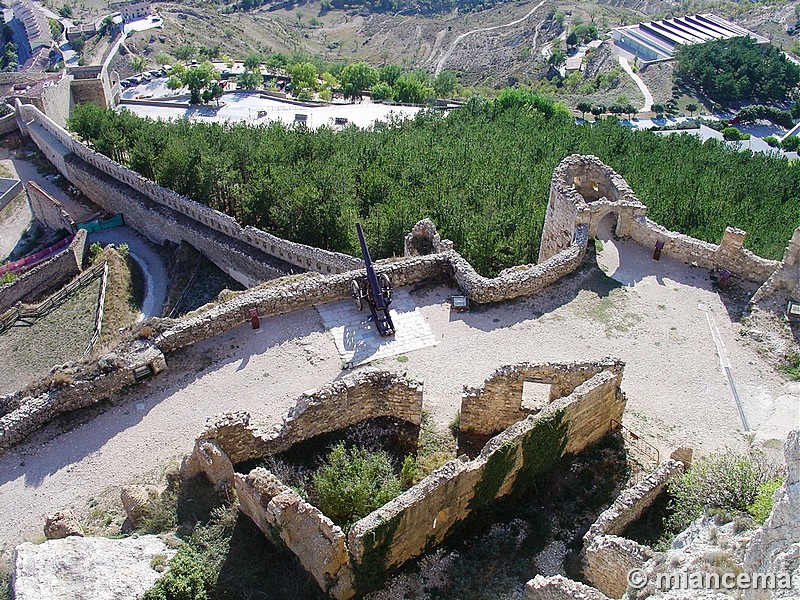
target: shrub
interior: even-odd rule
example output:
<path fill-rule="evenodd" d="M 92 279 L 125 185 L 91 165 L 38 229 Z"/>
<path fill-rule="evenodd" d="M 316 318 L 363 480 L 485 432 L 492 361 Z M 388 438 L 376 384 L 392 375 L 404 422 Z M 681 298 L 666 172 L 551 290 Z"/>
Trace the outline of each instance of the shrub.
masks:
<path fill-rule="evenodd" d="M 137 530 L 142 533 L 151 534 L 159 534 L 174 530 L 177 525 L 177 500 L 175 494 L 170 492 L 166 492 L 156 499 L 152 500 L 144 507 L 142 516 L 138 523 Z"/>
<path fill-rule="evenodd" d="M 768 461 L 761 451 L 752 450 L 747 454 L 739 454 L 729 449 L 698 460 L 681 478 L 672 482 L 669 487 L 669 491 L 673 498 L 671 506 L 673 513 L 667 524 L 669 529 L 676 532 L 683 530 L 705 510 L 729 513 L 747 513 L 749 508 L 757 500 L 762 485 L 774 480 L 779 471 L 776 465 Z"/>
<path fill-rule="evenodd" d="M 784 477 L 777 477 L 772 480 L 761 484 L 758 489 L 758 493 L 756 499 L 749 505 L 747 509 L 749 513 L 758 524 L 763 524 L 769 516 L 772 510 L 773 504 L 773 496 L 775 491 L 784 483 Z"/>
<path fill-rule="evenodd" d="M 313 484 L 318 500 L 318 508 L 346 531 L 355 522 L 395 497 L 401 492 L 401 483 L 394 473 L 388 455 L 384 452 L 371 452 L 358 448 L 347 449 L 343 444 L 337 444 L 329 454 L 325 463 L 314 473 Z"/>
<path fill-rule="evenodd" d="M 736 141 L 744 139 L 743 134 L 741 134 L 737 128 L 730 126 L 720 130 L 725 140 L 730 141 Z"/>
<path fill-rule="evenodd" d="M 800 380 L 800 353 L 796 352 L 790 352 L 784 359 L 782 363 L 777 367 L 781 372 L 793 380 Z"/>
<path fill-rule="evenodd" d="M 94 262 L 98 256 L 103 252 L 103 246 L 99 242 L 95 242 L 90 245 L 89 249 L 90 255 L 90 262 Z"/>
<path fill-rule="evenodd" d="M 400 474 L 400 478 L 402 486 L 405 490 L 411 487 L 420 479 L 420 473 L 415 460 L 413 456 L 409 455 L 404 458 Z"/>
<path fill-rule="evenodd" d="M 4 273 L 2 277 L 0 277 L 0 284 L 4 284 L 11 283 L 16 279 L 16 275 L 13 273 L 9 271 L 9 272 Z"/>
<path fill-rule="evenodd" d="M 188 545 L 183 545 L 171 561 L 169 570 L 166 575 L 159 579 L 154 586 L 145 593 L 141 600 L 206 600 L 207 596 L 203 579 L 203 563 L 199 556 Z"/>

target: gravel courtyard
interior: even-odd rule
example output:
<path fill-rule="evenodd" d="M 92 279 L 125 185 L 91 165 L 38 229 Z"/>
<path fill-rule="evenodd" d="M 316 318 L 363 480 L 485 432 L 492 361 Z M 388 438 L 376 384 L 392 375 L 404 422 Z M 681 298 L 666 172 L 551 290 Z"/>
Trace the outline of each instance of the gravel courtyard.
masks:
<path fill-rule="evenodd" d="M 627 361 L 623 385 L 628 398 L 625 425 L 665 452 L 683 444 L 702 454 L 727 446 L 743 450 L 751 442 L 773 449 L 798 422 L 799 383 L 785 381 L 740 334 L 739 311 L 746 301 L 746 288 L 720 294 L 712 288 L 709 272 L 665 258 L 657 263 L 638 245 L 606 239 L 596 261 L 590 256 L 582 269 L 537 296 L 457 313 L 451 312 L 446 298 L 458 290 L 443 285 L 406 289 L 436 337 L 437 345 L 371 363 L 378 367 L 403 371 L 425 381 L 424 405 L 443 428 L 457 415 L 462 385 L 477 386 L 498 366 L 521 361 L 571 361 L 613 356 Z M 22 539 L 40 539 L 44 514 L 70 507 L 85 515 L 91 498 L 118 496 L 118 486 L 143 479 L 163 465 L 188 452 L 209 414 L 246 409 L 256 422 L 277 424 L 298 394 L 344 375 L 341 357 L 316 308 L 262 321 L 262 331 L 255 333 L 245 324 L 169 357 L 169 372 L 135 389 L 90 420 L 69 426 L 54 424 L 36 434 L 24 444 L 0 456 L 0 501 L 5 508 L 0 518 L 0 537 L 4 558 Z M 725 352 L 753 435 L 746 436 L 717 351 Z"/>

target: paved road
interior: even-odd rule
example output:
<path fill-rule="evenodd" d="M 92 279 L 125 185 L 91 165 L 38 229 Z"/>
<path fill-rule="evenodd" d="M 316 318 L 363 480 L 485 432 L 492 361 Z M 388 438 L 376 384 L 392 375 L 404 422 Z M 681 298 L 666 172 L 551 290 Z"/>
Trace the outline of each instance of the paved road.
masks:
<path fill-rule="evenodd" d="M 128 244 L 130 256 L 135 260 L 142 270 L 145 281 L 145 294 L 138 320 L 153 316 L 160 316 L 166 298 L 168 283 L 164 261 L 154 248 L 150 242 L 130 227 L 125 226 L 93 233 L 89 235 L 89 243 L 99 242 L 104 245 L 111 244 L 119 245 L 123 243 Z"/>
<path fill-rule="evenodd" d="M 647 112 L 651 111 L 653 103 L 653 98 L 651 93 L 644 82 L 632 69 L 627 58 L 619 55 L 619 62 L 621 66 L 625 71 L 634 81 L 645 97 L 644 105 L 639 110 L 639 112 Z"/>

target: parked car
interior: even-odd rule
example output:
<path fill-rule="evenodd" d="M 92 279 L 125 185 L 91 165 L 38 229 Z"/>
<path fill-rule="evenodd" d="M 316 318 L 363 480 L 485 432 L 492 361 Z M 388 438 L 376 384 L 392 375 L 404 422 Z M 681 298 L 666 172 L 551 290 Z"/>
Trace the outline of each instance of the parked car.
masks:
<path fill-rule="evenodd" d="M 150 75 L 157 78 L 161 76 L 162 76 L 162 71 L 159 69 L 154 69 L 149 72 Z"/>
<path fill-rule="evenodd" d="M 131 82 L 129 80 L 125 79 L 120 81 L 120 84 L 123 88 L 127 88 L 131 86 Z"/>
<path fill-rule="evenodd" d="M 152 76 L 148 73 L 143 73 L 141 76 L 142 80 L 145 81 L 149 82 L 152 80 Z"/>
<path fill-rule="evenodd" d="M 129 81 L 131 85 L 137 85 L 141 82 L 140 78 L 139 78 L 135 76 L 131 76 L 133 77 L 129 77 L 128 80 Z"/>

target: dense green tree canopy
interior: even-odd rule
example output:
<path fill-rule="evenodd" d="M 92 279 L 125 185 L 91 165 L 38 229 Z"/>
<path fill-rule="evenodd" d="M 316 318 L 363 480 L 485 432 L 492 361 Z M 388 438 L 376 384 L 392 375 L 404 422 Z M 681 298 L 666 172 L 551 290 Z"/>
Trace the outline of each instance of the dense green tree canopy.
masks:
<path fill-rule="evenodd" d="M 355 99 L 356 98 L 361 99 L 363 91 L 373 86 L 379 79 L 377 70 L 370 66 L 363 63 L 355 63 L 346 66 L 341 72 L 340 81 L 345 98 Z"/>
<path fill-rule="evenodd" d="M 786 99 L 791 91 L 800 83 L 800 67 L 789 60 L 777 47 L 770 45 L 762 47 L 749 37 L 740 37 L 731 39 L 710 41 L 705 43 L 681 46 L 676 54 L 677 66 L 675 73 L 676 78 L 683 83 L 698 87 L 709 98 L 722 103 L 741 100 L 757 99 L 770 102 Z"/>
<path fill-rule="evenodd" d="M 704 143 L 695 136 L 634 131 L 604 119 L 593 125 L 576 125 L 565 107 L 526 92 L 510 90 L 493 103 L 475 97 L 447 117 L 426 110 L 413 119 L 364 130 L 350 127 L 338 132 L 325 128 L 314 131 L 275 123 L 260 126 L 152 121 L 87 105 L 78 105 L 69 125 L 94 148 L 173 190 L 231 215 L 242 222 L 297 241 L 358 255 L 359 250 L 353 222 L 362 221 L 374 258 L 401 254 L 403 237 L 419 218 L 429 218 L 482 273 L 492 274 L 507 266 L 536 261 L 553 168 L 569 153 L 595 154 L 623 175 L 649 209 L 648 216 L 666 227 L 717 243 L 728 224 L 748 230 L 746 246 L 760 255 L 778 259 L 800 220 L 800 169 L 786 159 L 731 150 L 713 139 Z"/>

